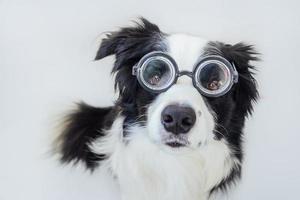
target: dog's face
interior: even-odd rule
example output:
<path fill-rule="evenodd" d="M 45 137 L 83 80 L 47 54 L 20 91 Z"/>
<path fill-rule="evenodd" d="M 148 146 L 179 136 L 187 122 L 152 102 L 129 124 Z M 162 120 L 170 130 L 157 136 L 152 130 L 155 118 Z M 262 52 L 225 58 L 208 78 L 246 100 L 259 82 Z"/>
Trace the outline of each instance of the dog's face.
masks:
<path fill-rule="evenodd" d="M 166 91 L 157 95 L 147 107 L 147 127 L 149 136 L 154 142 L 172 147 L 183 147 L 196 148 L 202 144 L 204 144 L 208 138 L 212 138 L 215 125 L 214 113 L 204 96 L 195 88 L 191 77 L 185 76 L 180 76 L 176 82 Z M 204 49 L 207 43 L 208 42 L 200 38 L 188 35 L 178 34 L 165 36 L 163 40 L 166 46 L 166 50 L 171 57 L 175 60 L 180 71 L 193 71 L 193 68 L 200 58 L 204 53 Z"/>
<path fill-rule="evenodd" d="M 133 125 L 137 125 L 146 128 L 150 140 L 164 148 L 177 149 L 187 148 L 194 149 L 200 147 L 210 141 L 223 139 L 231 148 L 238 159 L 241 159 L 241 136 L 245 118 L 252 110 L 252 102 L 256 100 L 257 96 L 256 83 L 252 75 L 251 70 L 253 67 L 249 65 L 249 61 L 256 60 L 254 51 L 251 46 L 240 43 L 233 45 L 224 44 L 220 42 L 211 42 L 198 37 L 184 34 L 166 34 L 160 31 L 157 26 L 143 19 L 142 22 L 135 27 L 124 28 L 119 31 L 108 34 L 106 39 L 103 40 L 97 53 L 96 60 L 100 59 L 109 55 L 115 55 L 116 59 L 112 72 L 116 74 L 116 86 L 119 91 L 119 97 L 117 103 L 125 117 L 124 128 L 124 137 L 126 138 L 128 133 L 126 129 Z M 180 71 L 187 71 L 192 72 L 195 65 L 201 57 L 213 55 L 222 57 L 234 64 L 239 75 L 239 81 L 233 84 L 229 91 L 222 95 L 217 97 L 210 97 L 202 94 L 195 88 L 192 78 L 188 76 L 180 76 L 174 84 L 165 91 L 159 93 L 150 91 L 141 86 L 136 76 L 132 75 L 132 69 L 140 60 L 143 56 L 154 51 L 166 52 L 176 63 Z"/>

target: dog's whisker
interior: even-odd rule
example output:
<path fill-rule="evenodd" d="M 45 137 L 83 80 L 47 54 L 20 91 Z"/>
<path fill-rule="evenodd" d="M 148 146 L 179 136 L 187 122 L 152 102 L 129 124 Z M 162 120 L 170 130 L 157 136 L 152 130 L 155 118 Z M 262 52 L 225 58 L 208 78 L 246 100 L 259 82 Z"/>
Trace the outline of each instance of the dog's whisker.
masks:
<path fill-rule="evenodd" d="M 222 128 L 224 130 L 225 130 L 226 135 L 230 134 L 229 133 L 227 129 L 222 125 L 218 123 L 215 123 L 216 126 Z"/>

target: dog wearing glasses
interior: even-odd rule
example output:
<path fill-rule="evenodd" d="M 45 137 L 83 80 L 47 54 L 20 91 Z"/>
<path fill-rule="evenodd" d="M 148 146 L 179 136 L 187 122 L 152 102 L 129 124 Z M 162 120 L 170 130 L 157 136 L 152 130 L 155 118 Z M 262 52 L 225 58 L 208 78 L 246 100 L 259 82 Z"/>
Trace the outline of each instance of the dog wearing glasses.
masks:
<path fill-rule="evenodd" d="M 107 168 L 117 180 L 120 187 L 122 200 L 208 200 L 213 193 L 227 188 L 240 178 L 243 158 L 242 140 L 245 118 L 253 112 L 253 104 L 258 98 L 256 82 L 253 76 L 254 67 L 249 62 L 257 60 L 256 53 L 251 45 L 240 43 L 232 45 L 216 41 L 211 41 L 198 37 L 185 34 L 167 34 L 163 32 L 154 24 L 141 17 L 141 21 L 134 26 L 122 28 L 118 31 L 109 33 L 102 41 L 95 58 L 96 61 L 111 55 L 115 55 L 115 61 L 111 72 L 115 74 L 115 87 L 119 95 L 114 105 L 110 107 L 94 107 L 80 102 L 77 108 L 66 117 L 64 128 L 57 141 L 62 163 L 75 163 L 82 162 L 91 171 L 100 166 Z"/>

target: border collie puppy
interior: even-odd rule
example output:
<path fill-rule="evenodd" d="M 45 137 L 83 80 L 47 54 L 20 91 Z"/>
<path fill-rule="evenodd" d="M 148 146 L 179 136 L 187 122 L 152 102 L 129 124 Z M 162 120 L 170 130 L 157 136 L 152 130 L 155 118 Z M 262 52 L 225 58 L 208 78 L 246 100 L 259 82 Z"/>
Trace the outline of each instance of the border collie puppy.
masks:
<path fill-rule="evenodd" d="M 252 72 L 255 68 L 248 62 L 257 60 L 256 53 L 251 45 L 240 43 L 232 45 L 216 41 L 209 41 L 202 38 L 185 34 L 167 34 L 161 31 L 158 26 L 142 18 L 140 22 L 131 27 L 126 27 L 106 35 L 102 41 L 94 60 L 99 60 L 107 56 L 114 55 L 115 59 L 112 71 L 115 75 L 115 87 L 119 94 L 114 106 L 108 107 L 93 107 L 83 103 L 78 104 L 77 109 L 67 116 L 63 131 L 58 138 L 58 143 L 62 163 L 73 163 L 84 162 L 87 168 L 93 170 L 99 166 L 107 167 L 119 183 L 122 200 L 208 200 L 213 192 L 225 189 L 232 184 L 240 177 L 243 157 L 242 143 L 243 129 L 246 117 L 252 113 L 253 104 L 258 98 L 257 86 Z"/>

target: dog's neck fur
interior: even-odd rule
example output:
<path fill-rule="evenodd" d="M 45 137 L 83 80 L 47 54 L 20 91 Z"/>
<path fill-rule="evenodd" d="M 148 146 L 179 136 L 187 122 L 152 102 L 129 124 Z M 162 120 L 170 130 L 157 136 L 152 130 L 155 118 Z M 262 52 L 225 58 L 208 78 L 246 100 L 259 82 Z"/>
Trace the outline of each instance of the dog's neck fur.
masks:
<path fill-rule="evenodd" d="M 154 200 L 181 200 L 185 199 L 194 200 L 206 200 L 209 198 L 211 189 L 229 175 L 232 169 L 240 164 L 238 160 L 232 158 L 229 150 L 222 140 L 218 141 L 214 140 L 208 141 L 209 142 L 197 151 L 185 150 L 176 152 L 165 149 L 150 141 L 145 132 L 145 128 L 138 126 L 133 126 L 128 130 L 130 133 L 130 142 L 126 144 L 126 138 L 123 138 L 123 117 L 118 117 L 110 129 L 106 131 L 106 136 L 95 141 L 90 148 L 97 154 L 105 152 L 111 156 L 105 161 L 104 166 L 110 170 L 117 178 L 120 187 L 123 200 Z"/>

